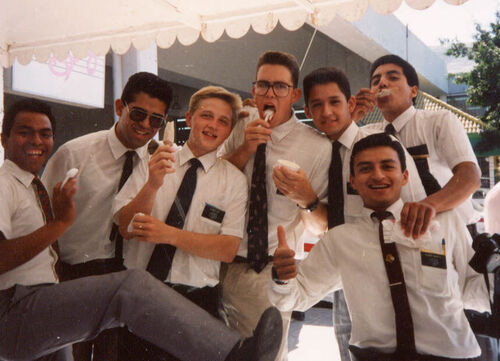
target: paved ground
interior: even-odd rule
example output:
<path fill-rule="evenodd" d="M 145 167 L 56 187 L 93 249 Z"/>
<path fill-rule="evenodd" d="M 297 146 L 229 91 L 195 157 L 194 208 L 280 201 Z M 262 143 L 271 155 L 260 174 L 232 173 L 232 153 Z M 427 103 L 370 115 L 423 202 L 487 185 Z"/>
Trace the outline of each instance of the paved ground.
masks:
<path fill-rule="evenodd" d="M 337 345 L 332 324 L 332 313 L 331 309 L 313 307 L 305 313 L 305 321 L 300 321 L 292 320 L 289 332 L 288 343 L 289 348 L 288 361 L 340 361 Z"/>

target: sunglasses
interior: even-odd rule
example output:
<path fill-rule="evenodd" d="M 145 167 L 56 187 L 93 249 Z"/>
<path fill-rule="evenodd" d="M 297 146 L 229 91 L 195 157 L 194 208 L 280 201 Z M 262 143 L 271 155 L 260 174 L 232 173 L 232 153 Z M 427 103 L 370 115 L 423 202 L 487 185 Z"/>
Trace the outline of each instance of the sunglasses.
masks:
<path fill-rule="evenodd" d="M 167 115 L 162 115 L 155 113 L 148 113 L 145 109 L 138 107 L 129 107 L 126 102 L 125 105 L 129 114 L 130 119 L 135 122 L 141 122 L 145 120 L 149 115 L 149 122 L 152 128 L 159 128 L 163 126 L 166 122 Z"/>

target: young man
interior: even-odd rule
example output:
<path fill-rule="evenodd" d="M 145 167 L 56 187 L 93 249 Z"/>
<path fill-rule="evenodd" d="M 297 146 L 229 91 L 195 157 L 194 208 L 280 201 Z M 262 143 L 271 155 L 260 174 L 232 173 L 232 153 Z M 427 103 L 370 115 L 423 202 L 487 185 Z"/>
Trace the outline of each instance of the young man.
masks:
<path fill-rule="evenodd" d="M 333 67 L 326 67 L 317 69 L 305 76 L 303 82 L 306 115 L 312 119 L 316 128 L 325 134 L 332 143 L 332 157 L 329 174 L 329 186 L 327 211 L 328 228 L 332 228 L 345 222 L 352 222 L 362 212 L 363 202 L 359 195 L 352 187 L 349 181 L 349 162 L 353 146 L 359 140 L 377 131 L 371 131 L 364 128 L 359 128 L 350 118 L 356 104 L 355 98 L 351 96 L 349 81 L 342 71 Z M 348 350 L 351 326 L 349 315 L 342 290 L 334 293 L 333 311 L 334 325 L 341 358 L 344 361 L 351 359 Z M 411 202 L 419 201 L 426 196 L 413 161 L 409 159 L 408 164 L 411 171 L 408 183 L 402 190 L 401 197 L 406 204 L 402 210 L 410 206 Z"/>
<path fill-rule="evenodd" d="M 465 223 L 469 225 L 475 222 L 470 197 L 480 184 L 480 174 L 476 158 L 464 129 L 459 120 L 450 111 L 428 111 L 415 109 L 413 104 L 418 92 L 419 83 L 416 71 L 409 63 L 395 55 L 386 55 L 376 60 L 372 65 L 370 73 L 370 81 L 371 89 L 362 90 L 358 95 L 362 109 L 367 110 L 366 104 L 375 104 L 381 111 L 384 117 L 383 122 L 367 126 L 371 128 L 388 131 L 398 138 L 414 158 L 428 197 L 408 210 L 409 216 L 421 223 L 428 215 L 456 208 Z"/>
<path fill-rule="evenodd" d="M 181 150 L 174 153 L 174 148 L 168 145 L 161 145 L 153 155 L 149 163 L 149 171 L 136 171 L 115 199 L 114 210 L 119 218 L 120 230 L 125 239 L 136 237 L 129 241 L 125 262 L 126 267 L 146 269 L 158 278 L 218 318 L 219 294 L 219 271 L 221 262 L 233 262 L 243 234 L 248 190 L 246 179 L 240 170 L 227 161 L 217 157 L 216 150 L 230 134 L 241 108 L 241 100 L 239 96 L 219 87 L 209 86 L 199 90 L 191 97 L 189 110 L 186 114 L 186 123 L 191 129 L 189 138 Z M 180 193 L 195 161 L 198 167 L 190 181 L 194 185 L 191 204 L 183 206 Z M 173 224 L 171 213 L 182 205 L 182 224 Z M 170 249 L 172 253 L 164 258 L 158 257 L 161 249 Z M 143 213 L 134 218 L 132 232 L 126 231 L 133 216 L 138 213 Z"/>
<path fill-rule="evenodd" d="M 298 252 L 303 245 L 300 240 L 306 223 L 325 229 L 325 222 L 320 218 L 321 210 L 317 209 L 319 198 L 326 197 L 328 170 L 331 148 L 329 141 L 315 130 L 299 122 L 293 113 L 292 106 L 300 97 L 301 93 L 298 87 L 299 68 L 295 58 L 290 54 L 269 50 L 258 59 L 256 78 L 252 91 L 258 112 L 257 116 L 245 118 L 237 125 L 224 145 L 221 154 L 243 171 L 250 185 L 249 206 L 244 235 L 234 262 L 228 265 L 227 272 L 222 282 L 223 292 L 223 306 L 230 323 L 244 335 L 249 333 L 255 326 L 259 313 L 270 305 L 265 289 L 271 270 L 270 258 L 278 244 L 275 231 L 277 224 L 283 224 L 288 237 Z M 281 351 L 278 360 L 286 360 L 287 354 L 286 340 L 290 317 L 290 313 L 283 313 L 284 329 Z M 301 168 L 297 171 L 288 170 L 284 167 L 275 168 L 279 160 L 293 161 Z M 289 178 L 289 184 L 276 183 L 276 175 L 279 170 Z M 296 190 L 304 188 L 308 178 L 312 180 L 307 192 L 296 193 Z M 319 220 L 323 225 L 315 224 Z"/>
<path fill-rule="evenodd" d="M 282 226 L 278 230 L 280 244 L 273 257 L 273 261 L 277 277 L 270 282 L 269 297 L 280 309 L 306 309 L 332 290 L 343 287 L 352 319 L 351 351 L 355 360 L 436 360 L 473 359 L 481 353 L 463 310 L 468 301 L 477 301 L 481 297 L 482 305 L 487 309 L 488 297 L 483 279 L 466 264 L 473 252 L 469 245 L 470 235 L 458 216 L 452 211 L 439 214 L 436 218 L 440 225 L 416 240 L 406 236 L 401 228 L 400 213 L 404 206 L 399 195 L 408 178 L 403 147 L 386 134 L 373 134 L 357 142 L 353 148 L 350 165 L 352 187 L 360 194 L 364 205 L 361 215 L 351 223 L 346 223 L 330 230 L 316 245 L 299 267 L 295 266 L 293 249 L 288 248 Z M 474 300 L 463 299 L 464 289 L 476 295 Z"/>
<path fill-rule="evenodd" d="M 278 346 L 273 347 L 281 338 L 282 322 L 278 312 L 271 309 L 264 314 L 254 337 L 240 344 L 240 336 L 168 287 L 164 287 L 146 272 L 131 270 L 94 277 L 87 277 L 58 284 L 54 268 L 57 256 L 51 247 L 75 219 L 75 206 L 72 199 L 76 191 L 76 179 L 71 179 L 62 187 L 59 181 L 53 190 L 53 214 L 48 194 L 37 176 L 52 150 L 55 121 L 48 105 L 29 98 L 17 103 L 7 110 L 3 121 L 1 139 L 7 159 L 0 169 L 0 194 L 2 201 L 0 216 L 0 335 L 0 358 L 11 360 L 31 360 L 43 357 L 47 360 L 73 360 L 70 354 L 52 354 L 75 342 L 94 338 L 105 329 L 125 325 L 134 333 L 183 360 L 273 360 Z M 212 335 L 209 341 L 204 337 L 208 334 Z"/>
<path fill-rule="evenodd" d="M 121 98 L 115 100 L 115 111 L 119 118 L 118 122 L 110 129 L 88 134 L 69 141 L 60 147 L 50 159 L 44 171 L 42 179 L 50 193 L 57 182 L 64 178 L 67 171 L 73 168 L 78 168 L 79 192 L 75 193 L 76 216 L 75 221 L 59 239 L 60 254 L 62 267 L 61 277 L 63 281 L 92 275 L 98 275 L 123 270 L 123 241 L 112 221 L 112 201 L 130 173 L 137 170 L 146 169 L 149 158 L 147 144 L 165 122 L 172 95 L 172 91 L 166 81 L 151 73 L 141 72 L 131 76 L 124 88 Z M 118 361 L 118 333 L 112 332 L 103 334 L 98 340 L 75 345 L 74 350 L 76 361 Z"/>

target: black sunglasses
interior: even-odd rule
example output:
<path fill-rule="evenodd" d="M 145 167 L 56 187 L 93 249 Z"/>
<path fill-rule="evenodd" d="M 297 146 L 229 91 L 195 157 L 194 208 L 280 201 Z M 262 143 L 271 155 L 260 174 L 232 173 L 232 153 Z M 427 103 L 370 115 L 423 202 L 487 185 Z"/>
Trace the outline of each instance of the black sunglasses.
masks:
<path fill-rule="evenodd" d="M 145 109 L 137 107 L 129 107 L 127 103 L 124 103 L 129 113 L 130 119 L 136 122 L 141 122 L 145 120 L 149 115 L 149 122 L 151 126 L 155 128 L 159 128 L 163 126 L 166 122 L 166 117 L 156 113 L 148 113 Z"/>

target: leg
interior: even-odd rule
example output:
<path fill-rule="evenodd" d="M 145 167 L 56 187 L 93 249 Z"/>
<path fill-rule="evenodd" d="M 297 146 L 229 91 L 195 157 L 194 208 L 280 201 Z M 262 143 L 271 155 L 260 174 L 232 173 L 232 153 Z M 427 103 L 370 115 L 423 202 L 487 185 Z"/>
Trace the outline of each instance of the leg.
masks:
<path fill-rule="evenodd" d="M 238 333 L 224 327 L 221 323 L 169 288 L 164 286 L 145 271 L 132 270 L 106 275 L 79 279 L 55 285 L 29 288 L 17 286 L 7 309 L 0 309 L 0 357 L 16 360 L 29 360 L 46 355 L 70 344 L 95 337 L 104 329 L 125 325 L 135 334 L 164 349 L 181 359 L 196 360 L 223 360 L 240 338 Z M 208 339 L 206 335 L 214 336 Z"/>
<path fill-rule="evenodd" d="M 351 334 L 351 324 L 350 317 L 347 306 L 345 301 L 344 294 L 342 290 L 334 291 L 333 298 L 333 322 L 338 345 L 340 354 L 341 361 L 351 361 L 351 357 L 349 351 L 349 342 Z"/>
<path fill-rule="evenodd" d="M 260 316 L 265 309 L 271 306 L 267 296 L 267 287 L 268 283 L 271 278 L 271 265 L 268 265 L 259 275 L 246 264 L 240 263 L 234 263 L 227 266 L 227 271 L 222 282 L 222 295 L 223 311 L 229 324 L 232 328 L 236 329 L 245 337 L 251 336 L 259 320 Z M 280 349 L 276 361 L 286 361 L 288 352 L 287 341 L 291 312 L 281 313 L 283 321 L 283 332 Z"/>

